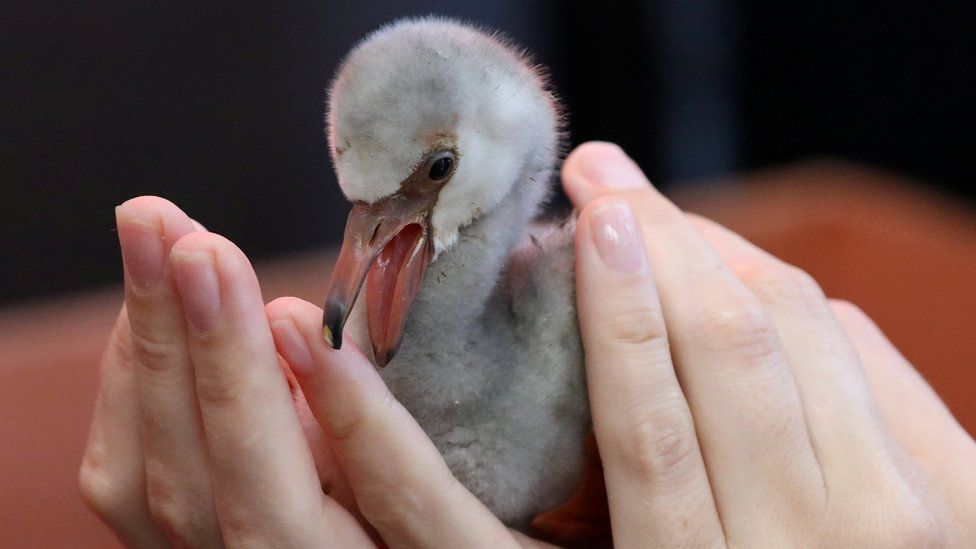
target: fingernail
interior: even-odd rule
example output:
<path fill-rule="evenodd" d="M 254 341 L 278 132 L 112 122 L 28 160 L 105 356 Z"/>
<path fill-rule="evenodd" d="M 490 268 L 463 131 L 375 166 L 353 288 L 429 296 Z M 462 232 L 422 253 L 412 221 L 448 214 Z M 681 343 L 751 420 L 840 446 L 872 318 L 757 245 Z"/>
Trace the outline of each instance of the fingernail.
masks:
<path fill-rule="evenodd" d="M 578 170 L 587 181 L 592 184 L 609 188 L 628 189 L 640 188 L 647 185 L 647 179 L 632 159 L 626 155 L 622 149 L 615 145 L 606 144 L 601 146 L 600 151 L 589 154 L 585 162 L 580 162 Z"/>
<path fill-rule="evenodd" d="M 207 252 L 174 251 L 172 257 L 173 273 L 181 299 L 185 315 L 191 327 L 200 332 L 205 332 L 211 329 L 215 323 L 221 307 L 221 297 L 219 281 L 216 271 L 214 254 Z"/>
<path fill-rule="evenodd" d="M 312 356 L 306 340 L 293 321 L 289 319 L 275 319 L 270 325 L 277 349 L 296 375 L 307 376 L 311 374 L 314 368 Z"/>
<path fill-rule="evenodd" d="M 160 225 L 152 220 L 135 217 L 127 214 L 123 206 L 118 206 L 116 210 L 118 236 L 123 259 L 124 269 L 132 285 L 141 289 L 148 289 L 155 285 L 161 275 L 165 259 L 165 246 Z"/>
<path fill-rule="evenodd" d="M 591 232 L 600 256 L 606 265 L 617 271 L 627 273 L 639 271 L 645 263 L 645 252 L 643 246 L 631 208 L 627 203 L 620 201 L 603 204 L 597 207 L 590 215 Z"/>

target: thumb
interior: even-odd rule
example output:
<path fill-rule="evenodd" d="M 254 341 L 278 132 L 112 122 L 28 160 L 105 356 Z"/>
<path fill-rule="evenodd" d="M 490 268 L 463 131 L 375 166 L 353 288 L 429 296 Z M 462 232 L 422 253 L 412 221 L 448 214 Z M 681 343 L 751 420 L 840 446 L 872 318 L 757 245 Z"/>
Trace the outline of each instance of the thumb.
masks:
<path fill-rule="evenodd" d="M 582 144 L 572 151 L 563 164 L 561 176 L 564 189 L 575 206 L 581 209 L 598 197 L 617 194 L 629 194 L 635 191 L 642 190 L 646 192 L 652 189 L 649 181 L 634 161 L 618 146 L 612 143 L 595 141 Z"/>
<path fill-rule="evenodd" d="M 307 399 L 312 412 L 325 431 L 351 486 L 362 514 L 378 531 L 387 543 L 412 546 L 517 546 L 514 538 L 496 517 L 454 478 L 436 448 L 413 418 L 394 398 L 374 368 L 354 345 L 348 342 L 338 351 L 325 344 L 321 331 L 322 309 L 296 298 L 281 298 L 267 305 L 267 313 L 278 351 L 289 364 Z"/>

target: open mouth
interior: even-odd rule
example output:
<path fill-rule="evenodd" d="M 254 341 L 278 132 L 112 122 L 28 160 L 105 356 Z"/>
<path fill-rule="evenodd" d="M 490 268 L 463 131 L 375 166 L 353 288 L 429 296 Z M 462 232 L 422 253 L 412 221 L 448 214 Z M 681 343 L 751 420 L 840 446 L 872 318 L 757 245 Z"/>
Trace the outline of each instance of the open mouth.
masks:
<path fill-rule="evenodd" d="M 409 308 L 418 291 L 431 256 L 426 230 L 416 222 L 405 226 L 385 244 L 369 268 L 366 292 L 368 328 L 377 364 L 383 366 L 389 362 L 398 347 Z"/>
<path fill-rule="evenodd" d="M 427 189 L 423 193 L 413 192 L 398 193 L 373 203 L 355 202 L 348 216 L 341 249 L 335 263 L 323 308 L 323 337 L 335 349 L 341 348 L 343 328 L 364 284 L 368 333 L 376 365 L 385 366 L 398 348 L 409 309 L 417 293 L 434 252 L 431 236 L 430 214 L 437 194 Z"/>

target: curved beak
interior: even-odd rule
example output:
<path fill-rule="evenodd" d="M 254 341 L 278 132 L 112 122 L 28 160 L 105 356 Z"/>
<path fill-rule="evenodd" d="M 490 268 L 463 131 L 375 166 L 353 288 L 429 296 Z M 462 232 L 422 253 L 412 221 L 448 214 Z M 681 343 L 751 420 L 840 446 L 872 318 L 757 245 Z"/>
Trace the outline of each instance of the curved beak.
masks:
<path fill-rule="evenodd" d="M 341 348 L 343 327 L 364 283 L 366 283 L 367 315 L 370 340 L 378 366 L 385 366 L 397 350 L 409 308 L 417 292 L 433 253 L 433 248 L 429 236 L 429 215 L 437 193 L 400 193 L 371 204 L 356 203 L 349 214 L 341 250 L 333 272 L 324 306 L 323 323 L 323 334 L 327 342 L 335 349 Z"/>

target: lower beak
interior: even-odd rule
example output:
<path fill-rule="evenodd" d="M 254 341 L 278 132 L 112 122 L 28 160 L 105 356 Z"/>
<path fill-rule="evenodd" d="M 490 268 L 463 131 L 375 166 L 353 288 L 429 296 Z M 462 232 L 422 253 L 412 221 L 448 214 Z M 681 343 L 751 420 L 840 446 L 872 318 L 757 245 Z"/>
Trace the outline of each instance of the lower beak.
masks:
<path fill-rule="evenodd" d="M 399 194 L 373 204 L 357 203 L 349 214 L 341 250 L 333 272 L 324 307 L 323 332 L 325 339 L 336 349 L 341 348 L 343 327 L 363 285 L 368 280 L 366 293 L 369 334 L 375 358 L 379 366 L 385 366 L 393 356 L 399 345 L 408 310 L 415 297 L 432 255 L 432 248 L 428 234 L 428 210 Z"/>

